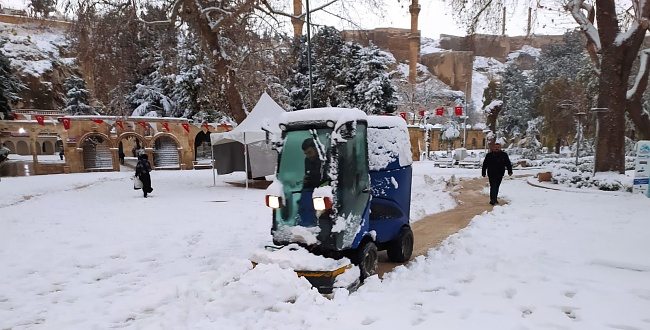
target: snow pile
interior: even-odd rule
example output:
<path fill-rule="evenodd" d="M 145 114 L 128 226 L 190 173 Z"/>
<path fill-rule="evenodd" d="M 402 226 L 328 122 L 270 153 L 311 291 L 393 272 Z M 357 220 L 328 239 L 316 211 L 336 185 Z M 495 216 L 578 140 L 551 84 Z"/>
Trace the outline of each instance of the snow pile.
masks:
<path fill-rule="evenodd" d="M 513 52 L 508 55 L 508 59 L 507 62 L 515 60 L 523 54 L 529 55 L 537 59 L 540 55 L 542 50 L 540 48 L 536 48 L 528 45 L 524 45 L 521 50 L 518 50 Z"/>
<path fill-rule="evenodd" d="M 447 52 L 450 50 L 443 49 L 439 47 L 440 45 L 440 39 L 434 39 L 423 37 L 421 38 L 421 42 L 420 51 L 421 55 L 429 54 L 432 53 Z"/>
<path fill-rule="evenodd" d="M 250 259 L 254 262 L 260 264 L 274 264 L 283 269 L 289 269 L 301 271 L 334 271 L 350 264 L 349 259 L 345 258 L 337 260 L 320 256 L 316 256 L 297 244 L 290 244 L 280 249 L 265 249 L 254 251 Z"/>

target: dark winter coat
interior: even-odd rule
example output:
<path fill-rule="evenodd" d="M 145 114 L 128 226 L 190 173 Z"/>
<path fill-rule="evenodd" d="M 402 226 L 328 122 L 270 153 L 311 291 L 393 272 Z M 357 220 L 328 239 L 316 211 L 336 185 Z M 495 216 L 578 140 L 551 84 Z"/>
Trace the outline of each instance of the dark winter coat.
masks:
<path fill-rule="evenodd" d="M 486 176 L 486 170 L 489 177 L 503 177 L 506 169 L 511 176 L 512 172 L 512 165 L 510 160 L 507 154 L 502 151 L 497 152 L 489 152 L 486 156 L 483 163 L 482 168 L 482 176 Z"/>
<path fill-rule="evenodd" d="M 305 158 L 305 178 L 303 184 L 303 188 L 307 189 L 311 189 L 315 188 L 319 186 L 322 180 L 321 171 L 321 163 L 319 159 L 313 159 Z"/>
<path fill-rule="evenodd" d="M 136 166 L 136 171 L 135 175 L 138 176 L 142 175 L 143 174 L 148 174 L 151 170 L 151 166 L 148 160 L 142 159 L 140 160 L 139 160 Z"/>

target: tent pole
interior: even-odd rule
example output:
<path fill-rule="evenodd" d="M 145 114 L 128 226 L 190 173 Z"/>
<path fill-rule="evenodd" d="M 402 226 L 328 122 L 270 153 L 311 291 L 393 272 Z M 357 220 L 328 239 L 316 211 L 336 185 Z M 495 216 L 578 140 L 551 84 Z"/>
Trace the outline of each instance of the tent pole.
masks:
<path fill-rule="evenodd" d="M 247 190 L 248 188 L 248 147 L 246 143 L 245 132 L 243 133 L 244 139 L 244 146 L 245 162 L 245 166 L 246 182 L 245 186 Z"/>
<path fill-rule="evenodd" d="M 211 160 L 212 167 L 213 179 L 213 186 L 216 186 L 216 182 L 215 167 L 214 150 L 214 146 L 211 145 L 211 155 L 212 153 Z"/>

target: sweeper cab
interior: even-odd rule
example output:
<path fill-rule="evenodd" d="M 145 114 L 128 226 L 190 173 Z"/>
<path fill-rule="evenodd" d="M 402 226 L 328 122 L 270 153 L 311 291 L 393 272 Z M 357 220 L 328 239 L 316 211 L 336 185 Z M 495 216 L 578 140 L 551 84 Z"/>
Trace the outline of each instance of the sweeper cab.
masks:
<path fill-rule="evenodd" d="M 337 278 L 346 272 L 355 271 L 354 277 L 360 281 L 377 273 L 378 251 L 386 250 L 390 261 L 400 263 L 410 260 L 413 249 L 413 235 L 409 221 L 411 193 L 412 163 L 409 135 L 405 121 L 399 116 L 368 116 L 358 109 L 320 108 L 283 113 L 280 122 L 282 136 L 275 146 L 279 154 L 275 180 L 267 190 L 266 205 L 272 209 L 272 233 L 275 253 L 291 260 L 291 255 L 306 250 L 311 255 L 326 259 L 332 262 L 318 262 L 307 270 L 294 268 L 300 275 L 305 277 L 322 293 L 329 293 L 337 284 Z M 278 261 L 275 257 L 262 256 L 261 259 Z M 302 261 L 296 268 L 306 267 Z"/>

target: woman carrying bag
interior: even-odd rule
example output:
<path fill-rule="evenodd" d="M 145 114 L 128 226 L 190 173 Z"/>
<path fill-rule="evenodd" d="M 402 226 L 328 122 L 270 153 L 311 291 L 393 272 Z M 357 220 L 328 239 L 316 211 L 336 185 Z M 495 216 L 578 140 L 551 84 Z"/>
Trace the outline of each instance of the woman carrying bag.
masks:
<path fill-rule="evenodd" d="M 148 160 L 148 154 L 142 154 L 139 158 L 139 160 L 136 166 L 136 170 L 135 175 L 137 180 L 141 181 L 141 189 L 142 187 L 144 197 L 147 198 L 148 193 L 151 193 L 153 190 L 151 186 L 151 180 L 150 176 L 151 166 Z M 136 181 L 133 187 L 138 190 Z"/>

